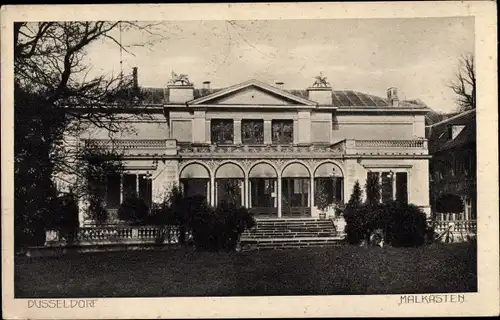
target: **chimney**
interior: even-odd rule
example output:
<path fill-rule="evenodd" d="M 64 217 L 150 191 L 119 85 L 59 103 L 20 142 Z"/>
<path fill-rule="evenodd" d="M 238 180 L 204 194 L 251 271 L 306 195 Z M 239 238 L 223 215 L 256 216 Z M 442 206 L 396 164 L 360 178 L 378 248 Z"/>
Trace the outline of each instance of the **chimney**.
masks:
<path fill-rule="evenodd" d="M 284 90 L 283 89 L 284 82 L 278 81 L 279 82 L 275 82 L 276 88 L 277 86 L 280 90 Z"/>
<path fill-rule="evenodd" d="M 211 82 L 209 81 L 204 81 L 203 84 L 203 89 L 206 90 L 210 90 L 210 86 Z"/>
<path fill-rule="evenodd" d="M 397 88 L 393 87 L 387 89 L 387 99 L 390 105 L 396 107 L 399 105 L 399 101 L 398 97 Z"/>
<path fill-rule="evenodd" d="M 138 69 L 137 67 L 133 67 L 133 86 L 134 90 L 137 90 L 138 88 Z"/>

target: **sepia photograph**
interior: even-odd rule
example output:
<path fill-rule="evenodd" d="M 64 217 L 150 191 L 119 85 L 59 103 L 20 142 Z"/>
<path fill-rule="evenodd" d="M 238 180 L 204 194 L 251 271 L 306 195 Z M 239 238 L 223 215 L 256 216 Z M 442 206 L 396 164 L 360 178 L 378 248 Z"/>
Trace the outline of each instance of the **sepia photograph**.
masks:
<path fill-rule="evenodd" d="M 498 233 L 498 211 L 478 213 L 478 186 L 478 172 L 483 171 L 478 160 L 478 118 L 475 111 L 489 111 L 496 120 L 496 108 L 480 104 L 476 16 L 301 18 L 235 18 L 142 19 L 81 19 L 75 18 L 14 20 L 1 44 L 10 41 L 12 62 L 12 124 L 11 227 L 12 299 L 21 299 L 28 310 L 92 309 L 104 298 L 283 298 L 393 295 L 392 304 L 443 307 L 467 304 L 469 295 L 479 293 L 478 251 L 480 247 L 479 220 L 488 217 Z M 2 168 L 6 158 L 2 149 Z"/>

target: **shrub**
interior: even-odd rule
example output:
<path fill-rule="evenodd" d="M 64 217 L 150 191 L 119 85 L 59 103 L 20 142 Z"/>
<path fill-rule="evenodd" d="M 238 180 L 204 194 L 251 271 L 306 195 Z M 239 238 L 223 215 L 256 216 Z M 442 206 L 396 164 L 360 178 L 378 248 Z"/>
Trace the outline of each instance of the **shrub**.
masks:
<path fill-rule="evenodd" d="M 61 237 L 65 238 L 68 243 L 72 243 L 74 239 L 75 233 L 79 225 L 79 211 L 77 202 L 74 195 L 71 193 L 70 193 L 51 199 L 50 209 L 54 218 L 47 227 L 51 229 L 55 229 L 59 231 Z"/>
<path fill-rule="evenodd" d="M 107 222 L 109 214 L 104 205 L 102 201 L 99 197 L 90 197 L 89 200 L 89 205 L 88 214 L 90 219 L 92 220 L 97 224 L 103 224 Z"/>
<path fill-rule="evenodd" d="M 377 229 L 382 229 L 385 237 L 385 242 L 394 246 L 418 246 L 423 245 L 429 232 L 424 213 L 415 205 L 397 202 L 385 203 L 387 204 L 369 205 L 365 204 L 361 206 L 353 207 L 347 206 L 345 214 L 347 239 L 350 244 L 357 244 L 364 240 L 367 240 L 372 232 Z"/>
<path fill-rule="evenodd" d="M 387 231 L 386 236 L 388 242 L 395 246 L 419 246 L 424 244 L 428 230 L 425 214 L 421 209 L 414 205 L 397 202 L 393 202 L 383 206 L 383 211 L 379 214 L 386 215 Z"/>
<path fill-rule="evenodd" d="M 364 238 L 365 228 L 366 230 L 365 221 L 365 207 L 362 203 L 361 199 L 362 193 L 360 186 L 359 181 L 356 181 L 353 188 L 353 191 L 348 202 L 343 211 L 344 218 L 346 222 L 345 232 L 347 241 L 352 244 L 357 244 Z"/>
<path fill-rule="evenodd" d="M 255 221 L 252 216 L 246 208 L 237 206 L 231 203 L 222 203 L 216 207 L 209 207 L 203 199 L 197 198 L 186 198 L 187 206 L 188 219 L 187 223 L 192 232 L 194 242 L 196 246 L 197 250 L 208 251 L 217 251 L 222 250 L 227 251 L 231 251 L 235 250 L 239 237 L 245 230 L 254 226 Z"/>
<path fill-rule="evenodd" d="M 118 213 L 119 219 L 122 220 L 127 221 L 132 224 L 142 224 L 148 219 L 149 211 L 149 207 L 143 199 L 136 196 L 130 196 L 123 201 L 119 208 Z"/>

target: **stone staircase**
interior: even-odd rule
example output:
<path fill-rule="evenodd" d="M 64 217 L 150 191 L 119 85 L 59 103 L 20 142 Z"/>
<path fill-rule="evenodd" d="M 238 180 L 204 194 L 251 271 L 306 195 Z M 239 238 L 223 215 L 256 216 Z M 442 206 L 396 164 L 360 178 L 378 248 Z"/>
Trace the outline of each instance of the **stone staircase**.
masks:
<path fill-rule="evenodd" d="M 335 227 L 332 220 L 323 220 L 311 218 L 299 218 L 293 219 L 289 219 L 261 219 L 257 220 L 257 225 L 253 229 L 245 231 L 241 237 L 241 244 L 242 250 L 280 249 L 334 246 L 339 245 L 343 235 L 336 231 Z"/>

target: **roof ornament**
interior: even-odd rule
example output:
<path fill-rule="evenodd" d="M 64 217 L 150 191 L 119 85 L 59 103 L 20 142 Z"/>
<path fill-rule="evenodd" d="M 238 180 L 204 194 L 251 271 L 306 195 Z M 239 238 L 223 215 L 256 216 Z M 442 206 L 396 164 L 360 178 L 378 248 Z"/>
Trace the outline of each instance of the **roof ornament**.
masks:
<path fill-rule="evenodd" d="M 169 80 L 169 84 L 175 85 L 179 83 L 183 86 L 191 86 L 192 84 L 189 80 L 187 74 L 181 74 L 177 75 L 173 70 L 171 73 L 171 79 Z"/>
<path fill-rule="evenodd" d="M 330 87 L 330 83 L 326 81 L 327 77 L 323 76 L 323 74 L 321 71 L 320 74 L 321 75 L 314 77 L 316 79 L 312 86 L 313 87 Z"/>

